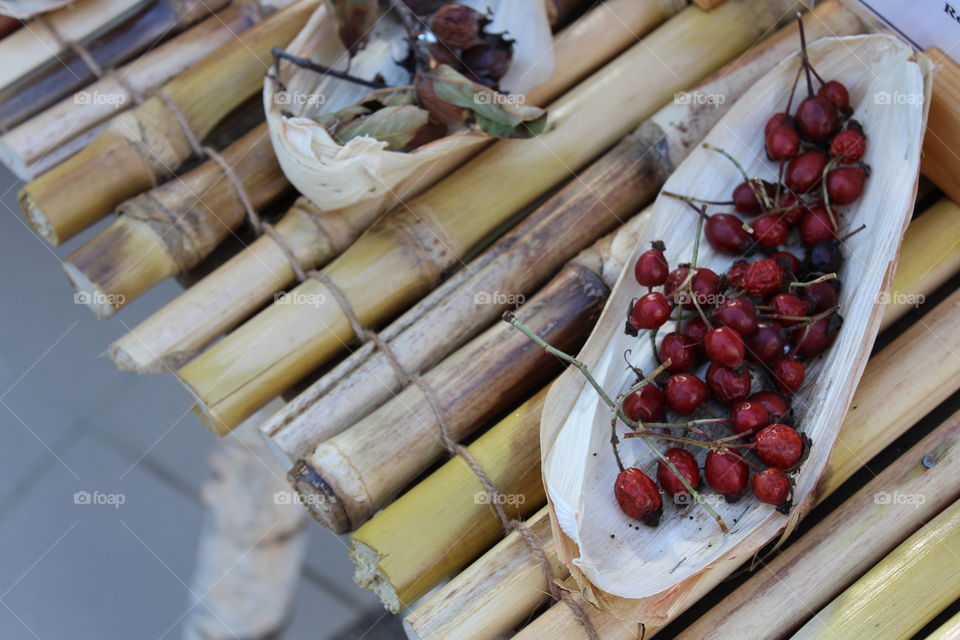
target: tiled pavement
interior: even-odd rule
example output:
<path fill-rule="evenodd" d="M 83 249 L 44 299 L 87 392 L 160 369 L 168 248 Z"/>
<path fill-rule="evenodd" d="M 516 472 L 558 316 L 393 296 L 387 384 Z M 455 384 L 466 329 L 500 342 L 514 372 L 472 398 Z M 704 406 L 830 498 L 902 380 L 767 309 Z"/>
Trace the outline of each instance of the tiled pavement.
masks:
<path fill-rule="evenodd" d="M 176 283 L 165 282 L 110 320 L 98 320 L 74 298 L 57 260 L 79 245 L 90 233 L 55 251 L 42 242 L 23 224 L 15 200 L 17 185 L 11 175 L 0 170 L 0 405 L 0 603 L 0 639 L 35 639 L 180 638 L 180 620 L 186 609 L 202 509 L 198 496 L 200 485 L 208 475 L 207 456 L 213 438 L 187 410 L 187 397 L 172 376 L 140 376 L 118 372 L 102 352 L 110 342 L 178 292 Z M 283 638 L 295 639 L 360 638 L 375 624 L 371 637 L 401 637 L 396 620 L 384 615 L 376 599 L 353 584 L 343 541 L 331 533 L 312 525 L 307 560 L 292 618 Z M 124 495 L 123 505 L 75 504 L 75 492 Z"/>

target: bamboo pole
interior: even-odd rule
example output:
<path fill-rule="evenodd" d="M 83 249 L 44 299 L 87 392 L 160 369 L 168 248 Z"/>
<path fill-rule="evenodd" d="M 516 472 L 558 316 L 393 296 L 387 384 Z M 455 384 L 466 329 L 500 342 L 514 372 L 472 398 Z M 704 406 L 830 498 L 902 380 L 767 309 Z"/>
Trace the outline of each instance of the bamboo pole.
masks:
<path fill-rule="evenodd" d="M 672 170 L 726 112 L 737 96 L 796 47 L 797 27 L 793 23 L 715 73 L 694 91 L 702 95 L 723 96 L 727 99 L 707 109 L 693 101 L 677 101 L 664 107 L 525 219 L 478 258 L 406 312 L 380 334 L 407 371 L 424 371 L 509 309 L 511 298 L 534 291 L 565 261 L 649 200 Z M 283 456 L 292 461 L 305 455 L 313 446 L 352 425 L 404 385 L 386 356 L 370 344 L 359 348 L 273 417 L 261 429 Z M 827 2 L 805 19 L 808 37 L 854 33 L 860 26 L 855 17 L 837 2 Z"/>
<path fill-rule="evenodd" d="M 324 270 L 327 276 L 343 291 L 363 324 L 375 324 L 393 316 L 437 285 L 445 271 L 449 271 L 488 234 L 526 204 L 609 147 L 678 90 L 693 83 L 748 46 L 783 14 L 756 0 L 734 0 L 707 14 L 692 7 L 684 10 L 551 106 L 552 126 L 534 141 L 506 140 L 494 144 L 442 182 L 390 216 L 384 218 Z M 338 305 L 296 304 L 272 305 L 177 373 L 197 399 L 197 412 L 208 426 L 221 434 L 340 351 L 353 337 L 349 322 Z M 319 281 L 311 279 L 294 289 L 298 300 L 334 299 Z M 646 83 L 633 81 L 638 68 L 646 70 Z M 680 39 L 692 45 L 678 50 L 673 44 Z"/>
<path fill-rule="evenodd" d="M 893 640 L 910 638 L 930 620 L 960 596 L 960 574 L 957 570 L 958 558 L 956 549 L 960 544 L 960 501 L 954 503 L 909 538 L 818 613 L 793 636 L 795 640 L 874 637 Z"/>
<path fill-rule="evenodd" d="M 863 464 L 885 448 L 919 419 L 960 387 L 960 358 L 947 358 L 937 367 L 931 367 L 928 354 L 934 352 L 957 352 L 960 348 L 960 339 L 954 330 L 954 319 L 960 310 L 959 290 L 925 315 L 922 323 L 916 323 L 870 360 L 855 396 L 817 494 L 821 503 Z M 506 622 L 526 619 L 547 597 L 547 591 L 537 564 L 515 532 L 409 614 L 404 625 L 424 638 L 492 638 L 513 628 Z M 517 637 L 525 639 L 549 637 L 582 638 L 584 634 L 564 604 L 550 608 Z M 602 631 L 601 638 L 635 638 L 637 629 L 587 606 L 591 619 Z M 700 589 L 704 594 L 726 576 L 725 568 L 718 568 Z M 516 603 L 516 608 L 507 612 L 502 626 L 497 620 L 502 602 Z M 541 536 L 551 553 L 556 553 L 551 537 Z M 908 264 L 915 256 L 904 249 L 901 260 Z M 648 638 L 659 629 L 648 625 L 645 631 Z M 485 633 L 473 635 L 480 620 Z M 460 617 L 460 610 L 469 611 L 469 616 Z M 535 583 L 535 593 L 530 592 L 530 581 Z M 802 607 L 802 603 L 794 602 L 792 607 Z M 671 611 L 672 618 L 682 611 Z"/>
<path fill-rule="evenodd" d="M 389 611 L 395 613 L 408 606 L 441 580 L 463 568 L 455 556 L 450 564 L 434 552 L 438 549 L 448 550 L 455 546 L 464 556 L 480 554 L 503 533 L 502 525 L 490 504 L 483 484 L 462 457 L 457 455 L 351 535 L 350 556 L 355 565 L 355 580 L 359 585 L 376 593 Z M 510 519 L 524 519 L 541 506 L 546 499 L 539 472 L 539 422 L 545 394 L 543 389 L 469 446 L 469 451 L 485 471 L 496 488 L 500 504 Z M 424 505 L 435 507 L 424 511 Z"/>
<path fill-rule="evenodd" d="M 282 249 L 272 238 L 264 236 L 212 275 L 185 292 L 112 345 L 109 351 L 118 367 L 144 373 L 157 373 L 182 366 L 202 348 L 252 314 L 274 294 L 295 281 L 295 273 Z M 640 33 L 644 33 L 681 8 L 678 2 L 622 0 L 609 0 L 592 10 L 556 37 L 555 48 L 556 70 L 550 81 L 534 89 L 527 98 L 531 104 L 545 103 L 580 80 L 585 75 L 623 49 Z M 384 202 L 370 201 L 321 215 L 314 206 L 303 201 L 277 225 L 277 230 L 288 244 L 310 246 L 316 250 L 297 253 L 303 270 L 320 267 L 348 247 L 386 209 L 417 195 L 443 177 L 464 158 L 450 157 L 418 174 L 415 180 L 401 186 Z M 310 212 L 309 219 L 303 216 L 305 210 Z"/>
<path fill-rule="evenodd" d="M 128 107 L 135 98 L 128 93 L 128 86 L 141 96 L 165 83 L 177 74 L 258 21 L 259 17 L 256 7 L 250 4 L 233 4 L 181 34 L 169 40 L 128 64 L 61 101 L 4 134 L 0 139 L 0 159 L 19 179 L 28 180 L 36 176 L 31 173 L 31 165 L 58 147 Z M 123 82 L 117 81 L 117 76 L 123 77 Z"/>
<path fill-rule="evenodd" d="M 228 0 L 216 0 L 210 4 L 192 0 L 155 0 L 144 5 L 120 24 L 84 43 L 85 58 L 73 50 L 61 53 L 54 59 L 0 91 L 0 128 L 5 130 L 17 125 L 88 84 L 97 80 L 98 76 L 144 52 L 165 38 L 186 28 L 224 7 Z M 91 67 L 90 60 L 97 68 Z"/>
<path fill-rule="evenodd" d="M 956 202 L 960 202 L 960 159 L 956 151 L 956 142 L 960 134 L 960 65 L 937 48 L 930 48 L 925 53 L 939 67 L 935 75 L 927 132 L 924 141 L 921 170 L 928 177 L 947 195 Z"/>
<path fill-rule="evenodd" d="M 155 96 L 133 109 L 117 115 L 93 143 L 60 165 L 29 183 L 20 191 L 19 200 L 28 220 L 37 233 L 53 244 L 59 244 L 93 223 L 123 201 L 154 186 L 190 157 L 192 149 L 175 115 L 160 98 Z M 164 85 L 161 91 L 182 113 L 194 134 L 202 140 L 222 118 L 261 88 L 263 73 L 270 67 L 271 47 L 285 44 L 295 35 L 317 4 L 318 0 L 300 0 L 229 41 Z"/>
<path fill-rule="evenodd" d="M 69 278 L 88 305 L 100 317 L 108 317 L 163 280 L 196 266 L 246 220 L 246 211 L 235 186 L 225 175 L 220 165 L 213 160 L 208 160 L 189 172 L 120 205 L 117 220 L 67 257 L 63 264 Z M 257 126 L 222 151 L 221 155 L 249 198 L 253 208 L 258 210 L 290 189 L 270 146 L 267 124 Z"/>
<path fill-rule="evenodd" d="M 960 612 L 952 617 L 927 637 L 927 640 L 956 640 L 960 639 Z"/>

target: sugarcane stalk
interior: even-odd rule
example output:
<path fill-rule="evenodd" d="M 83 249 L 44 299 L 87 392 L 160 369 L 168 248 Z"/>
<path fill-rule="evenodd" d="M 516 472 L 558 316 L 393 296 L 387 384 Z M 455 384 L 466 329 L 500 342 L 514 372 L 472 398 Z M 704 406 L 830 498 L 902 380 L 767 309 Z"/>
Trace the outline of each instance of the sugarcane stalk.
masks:
<path fill-rule="evenodd" d="M 816 491 L 817 502 L 824 500 L 861 466 L 902 434 L 920 418 L 952 394 L 960 385 L 960 359 L 952 357 L 940 359 L 936 367 L 930 366 L 929 353 L 956 353 L 960 348 L 960 337 L 954 329 L 954 319 L 960 311 L 960 291 L 956 291 L 925 315 L 922 321 L 914 324 L 869 361 L 833 450 L 829 463 Z M 554 605 L 515 637 L 522 640 L 547 637 L 581 638 L 585 637 L 578 623 L 563 605 Z M 590 617 L 604 639 L 635 638 L 636 628 L 598 610 L 587 607 Z M 736 558 L 714 567 L 697 586 L 695 597 L 704 595 L 741 564 L 743 558 Z M 645 631 L 648 638 L 682 611 L 672 610 L 662 619 L 646 625 Z"/>
<path fill-rule="evenodd" d="M 191 145 L 176 117 L 160 97 L 154 96 L 137 107 L 116 116 L 107 128 L 90 145 L 55 168 L 27 184 L 19 193 L 19 200 L 28 220 L 37 233 L 54 245 L 71 237 L 108 213 L 123 201 L 150 188 L 170 175 L 192 154 Z M 224 116 L 260 89 L 263 75 L 271 63 L 270 47 L 286 44 L 306 21 L 319 0 L 301 0 L 295 4 L 278 12 L 215 50 L 164 85 L 161 90 L 183 115 L 194 135 L 203 139 Z"/>
<path fill-rule="evenodd" d="M 462 457 L 457 455 L 351 535 L 350 556 L 355 566 L 355 581 L 378 595 L 387 609 L 395 613 L 408 606 L 444 578 L 462 569 L 464 558 L 481 553 L 503 533 L 502 525 L 492 506 L 484 485 Z M 539 421 L 546 392 L 544 388 L 469 446 L 468 450 L 485 471 L 497 490 L 495 497 L 510 519 L 524 519 L 543 504 L 545 497 L 539 471 Z M 423 511 L 424 505 L 443 506 L 435 511 Z M 455 547 L 457 553 L 446 554 Z"/>
<path fill-rule="evenodd" d="M 141 96 L 162 85 L 179 73 L 259 20 L 259 12 L 252 4 L 233 4 L 183 33 L 158 46 L 129 64 L 87 86 L 12 129 L 0 137 L 0 160 L 21 179 L 28 180 L 34 177 L 31 166 L 42 157 L 131 105 L 136 97 L 129 94 L 128 87 Z"/>
<path fill-rule="evenodd" d="M 270 237 L 260 237 L 249 249 L 177 298 L 111 346 L 110 353 L 118 367 L 144 373 L 157 373 L 182 366 L 196 353 L 223 333 L 251 315 L 275 294 L 295 281 L 295 273 L 282 249 Z M 549 81 L 527 94 L 528 103 L 540 104 L 550 100 L 621 50 L 640 33 L 644 33 L 680 9 L 679 2 L 611 0 L 596 7 L 555 38 L 556 71 Z M 279 223 L 277 229 L 289 245 L 313 246 L 315 250 L 298 253 L 301 268 L 307 270 L 322 266 L 349 246 L 384 211 L 421 193 L 476 151 L 470 147 L 466 156 L 451 154 L 402 183 L 382 201 L 374 199 L 320 216 L 314 207 L 304 201 L 289 214 L 295 219 Z M 310 213 L 309 219 L 303 217 L 304 210 Z"/>
<path fill-rule="evenodd" d="M 893 640 L 910 638 L 960 595 L 960 572 L 956 571 L 957 547 L 960 542 L 960 502 L 958 500 L 902 543 L 868 572 L 821 610 L 792 637 L 797 640 L 809 639 L 882 637 Z"/>
<path fill-rule="evenodd" d="M 952 617 L 950 619 L 927 636 L 927 640 L 957 640 L 960 636 L 960 612 Z"/>
<path fill-rule="evenodd" d="M 921 171 L 928 177 L 948 196 L 955 202 L 960 202 L 960 161 L 955 150 L 957 137 L 960 136 L 960 65 L 936 47 L 924 51 L 938 67 L 934 80 L 927 130 L 924 139 L 923 154 L 921 158 Z"/>
<path fill-rule="evenodd" d="M 246 210 L 237 189 L 216 161 L 208 160 L 189 172 L 120 205 L 117 220 L 67 257 L 63 265 L 71 281 L 93 311 L 100 317 L 108 317 L 163 280 L 195 267 L 247 218 Z M 257 210 L 291 189 L 269 144 L 268 126 L 264 123 L 257 126 L 222 151 L 221 156 L 241 184 L 253 208 Z"/>
<path fill-rule="evenodd" d="M 796 24 L 791 24 L 714 74 L 695 90 L 700 93 L 728 98 L 707 110 L 689 100 L 668 104 L 604 155 L 462 271 L 457 273 L 380 333 L 407 370 L 425 370 L 500 316 L 514 298 L 536 289 L 566 260 L 635 211 L 654 195 L 661 183 L 734 102 L 734 98 L 795 48 Z M 311 447 L 352 425 L 404 385 L 385 354 L 366 344 L 312 385 L 263 426 L 262 430 L 291 462 L 307 453 Z M 853 15 L 836 2 L 827 2 L 804 20 L 810 36 L 853 33 L 860 25 Z"/>
<path fill-rule="evenodd" d="M 960 291 L 929 312 L 924 319 L 903 333 L 869 362 L 852 404 L 854 408 L 845 421 L 822 482 L 817 491 L 817 501 L 823 501 L 863 464 L 885 448 L 919 419 L 960 387 L 960 363 L 954 357 L 941 368 L 930 367 L 926 354 L 934 350 L 950 351 L 960 348 L 960 341 L 952 337 L 953 318 L 960 309 Z M 406 616 L 405 626 L 416 631 L 420 638 L 494 638 L 512 628 L 510 620 L 527 618 L 548 597 L 542 577 L 536 581 L 540 567 L 513 533 Z M 563 604 L 553 607 L 534 622 L 523 638 L 551 637 L 578 638 L 585 636 Z M 735 597 L 729 609 L 724 605 L 710 621 L 750 625 L 750 621 L 742 616 L 726 616 L 737 603 L 756 600 L 768 615 L 779 616 L 779 609 L 764 607 L 765 600 L 752 589 Z M 612 617 L 587 607 L 595 624 L 606 630 L 611 638 L 635 638 L 636 627 L 623 628 L 621 623 Z M 517 609 L 500 625 L 496 613 L 501 602 L 517 603 Z M 914 244 L 908 253 L 906 244 L 901 257 L 902 264 L 909 264 L 924 249 Z M 774 574 L 763 571 L 750 581 L 778 582 Z M 789 617 L 795 609 L 803 609 L 803 603 L 795 598 L 782 615 Z M 703 588 L 704 593 L 724 577 L 719 575 Z M 551 536 L 543 541 L 555 553 Z M 647 637 L 656 632 L 657 628 L 647 625 Z M 460 617 L 460 610 L 468 611 L 470 616 Z M 888 312 L 897 312 L 897 307 L 889 307 Z M 920 290 L 905 282 L 910 290 Z"/>
<path fill-rule="evenodd" d="M 615 142 L 682 87 L 690 85 L 748 46 L 776 20 L 768 6 L 756 0 L 735 0 L 708 14 L 694 8 L 687 8 L 551 106 L 552 126 L 533 141 L 503 140 L 490 147 L 439 184 L 380 221 L 324 270 L 326 275 L 344 292 L 362 324 L 377 324 L 399 312 L 438 285 L 443 273 L 452 269 L 491 232 L 521 208 Z M 335 355 L 354 337 L 348 319 L 337 304 L 296 304 L 272 305 L 177 373 L 197 399 L 197 414 L 218 434 L 228 431 L 247 415 Z M 313 278 L 296 287 L 296 298 L 304 300 L 334 299 L 323 284 Z M 647 83 L 633 82 L 637 68 L 647 71 Z M 678 51 L 673 44 L 680 38 L 692 44 Z M 588 117 L 590 129 L 582 125 Z"/>
<path fill-rule="evenodd" d="M 98 67 L 97 71 L 92 69 L 84 58 L 73 51 L 63 52 L 55 59 L 0 91 L 0 127 L 7 129 L 19 124 L 77 90 L 98 79 L 98 73 L 105 73 L 144 52 L 165 38 L 190 26 L 224 7 L 228 0 L 218 0 L 208 3 L 185 0 L 161 0 L 148 3 L 117 27 L 97 36 L 84 44 L 89 55 Z"/>

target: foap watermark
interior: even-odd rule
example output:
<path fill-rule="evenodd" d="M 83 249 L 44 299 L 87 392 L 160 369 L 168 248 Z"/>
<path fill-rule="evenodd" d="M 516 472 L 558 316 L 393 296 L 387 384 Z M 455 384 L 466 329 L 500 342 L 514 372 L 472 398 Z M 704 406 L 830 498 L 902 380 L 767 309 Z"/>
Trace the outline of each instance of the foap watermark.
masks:
<path fill-rule="evenodd" d="M 878 91 L 873 94 L 875 104 L 880 105 L 922 105 L 924 101 L 924 93 L 905 93 L 898 91 L 888 92 L 890 91 Z"/>
<path fill-rule="evenodd" d="M 290 491 L 281 490 L 276 492 L 273 499 L 274 504 L 281 505 L 296 504 L 294 505 L 321 507 L 322 500 L 319 495 L 306 494 Z"/>
<path fill-rule="evenodd" d="M 274 295 L 274 303 L 318 307 L 326 303 L 326 295 L 319 293 L 305 293 L 294 290 L 289 292 L 279 292 Z"/>
<path fill-rule="evenodd" d="M 74 104 L 79 105 L 103 105 L 118 108 L 127 102 L 126 96 L 118 93 L 107 93 L 96 91 L 81 91 L 74 94 L 73 99 Z"/>
<path fill-rule="evenodd" d="M 492 92 L 480 91 L 474 94 L 474 103 L 480 105 L 484 104 L 507 105 L 520 105 L 525 103 L 526 99 L 525 94 L 505 94 L 497 92 Z"/>
<path fill-rule="evenodd" d="M 117 509 L 126 502 L 125 494 L 121 493 L 103 493 L 99 491 L 78 491 L 74 493 L 73 500 L 74 504 L 79 505 L 95 505 L 112 506 Z"/>
<path fill-rule="evenodd" d="M 74 293 L 74 304 L 104 306 L 121 307 L 125 302 L 125 296 L 122 294 L 107 294 L 102 292 L 96 291 L 91 292 L 87 291 L 82 291 Z"/>
<path fill-rule="evenodd" d="M 274 104 L 282 106 L 320 106 L 324 104 L 326 100 L 326 95 L 317 93 L 303 93 L 294 91 L 282 90 L 276 92 L 273 97 Z"/>
<path fill-rule="evenodd" d="M 697 294 L 695 297 L 697 303 L 701 308 L 706 307 L 713 307 L 718 306 L 726 300 L 725 294 L 715 293 L 717 294 Z M 686 305 L 692 307 L 694 298 L 690 290 L 685 289 L 675 293 L 676 304 Z"/>
<path fill-rule="evenodd" d="M 523 294 L 507 293 L 496 291 L 479 291 L 474 294 L 474 304 L 479 305 L 485 305 L 490 304 L 519 306 L 525 304 L 525 297 Z"/>
<path fill-rule="evenodd" d="M 911 505 L 917 508 L 925 503 L 926 498 L 923 494 L 915 493 L 906 493 L 881 491 L 874 494 L 874 503 L 878 505 Z"/>
<path fill-rule="evenodd" d="M 675 93 L 674 98 L 674 103 L 684 105 L 711 105 L 715 107 L 719 106 L 725 103 L 727 97 L 723 94 L 717 93 L 706 93 L 698 91 L 680 91 Z"/>
<path fill-rule="evenodd" d="M 915 294 L 896 291 L 891 292 L 880 292 L 877 296 L 877 303 L 883 305 L 889 304 L 900 305 L 911 305 L 917 308 L 926 302 L 924 294 Z"/>
<path fill-rule="evenodd" d="M 712 507 L 716 507 L 727 504 L 726 498 L 722 495 L 711 492 L 700 492 L 700 501 L 691 494 L 686 492 L 681 492 L 673 495 L 673 501 L 676 506 L 686 506 L 705 503 Z"/>
<path fill-rule="evenodd" d="M 496 493 L 492 495 L 484 491 L 480 491 L 475 493 L 473 497 L 474 503 L 479 505 L 484 504 L 517 505 L 521 505 L 525 503 L 527 497 L 523 494 L 516 494 Z"/>

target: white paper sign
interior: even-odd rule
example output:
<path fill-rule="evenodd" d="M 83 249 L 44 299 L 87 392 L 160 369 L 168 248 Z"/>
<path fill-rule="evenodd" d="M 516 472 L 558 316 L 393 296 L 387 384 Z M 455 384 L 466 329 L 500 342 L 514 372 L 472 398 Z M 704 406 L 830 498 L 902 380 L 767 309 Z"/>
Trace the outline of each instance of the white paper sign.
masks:
<path fill-rule="evenodd" d="M 915 47 L 921 50 L 936 46 L 956 61 L 960 61 L 960 0 L 855 0 L 847 4 L 859 6 L 862 10 L 858 13 L 868 13 L 874 18 L 884 23 Z"/>

